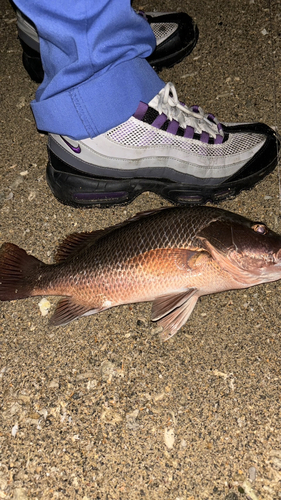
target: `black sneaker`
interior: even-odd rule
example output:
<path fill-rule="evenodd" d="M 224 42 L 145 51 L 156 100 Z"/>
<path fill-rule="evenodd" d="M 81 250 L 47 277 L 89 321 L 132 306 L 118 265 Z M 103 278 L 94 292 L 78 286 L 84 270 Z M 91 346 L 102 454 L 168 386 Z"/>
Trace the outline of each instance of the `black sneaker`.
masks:
<path fill-rule="evenodd" d="M 141 102 L 133 116 L 123 123 L 92 139 L 74 140 L 65 136 L 49 134 L 49 162 L 47 168 L 47 180 L 54 195 L 62 203 L 78 207 L 106 207 L 130 202 L 144 191 L 151 191 L 174 203 L 185 205 L 203 204 L 210 200 L 214 203 L 236 195 L 242 190 L 251 188 L 273 170 L 278 161 L 279 139 L 271 128 L 261 123 L 251 123 L 237 124 L 221 123 L 211 114 L 205 114 L 199 106 L 189 108 L 179 101 L 174 86 L 169 82 L 148 104 Z"/>
<path fill-rule="evenodd" d="M 183 60 L 186 56 L 190 54 L 197 42 L 198 38 L 198 29 L 191 17 L 184 13 L 145 13 L 141 11 L 137 12 L 145 18 L 150 25 L 154 33 L 156 40 L 156 47 L 153 53 L 146 59 L 156 71 L 160 71 L 164 67 L 171 67 Z M 18 32 L 23 51 L 23 64 L 30 77 L 37 83 L 41 83 L 43 79 L 44 75 L 40 54 L 40 49 L 39 40 L 35 25 L 22 12 L 16 9 Z"/>

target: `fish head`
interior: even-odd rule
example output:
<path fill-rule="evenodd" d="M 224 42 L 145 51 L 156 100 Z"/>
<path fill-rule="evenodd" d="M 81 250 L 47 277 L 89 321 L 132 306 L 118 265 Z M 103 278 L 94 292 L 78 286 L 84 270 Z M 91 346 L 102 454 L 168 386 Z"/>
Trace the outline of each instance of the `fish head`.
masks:
<path fill-rule="evenodd" d="M 254 222 L 237 214 L 229 213 L 226 212 L 223 216 L 210 222 L 205 228 L 201 229 L 198 235 L 201 240 L 203 247 L 208 250 L 216 261 L 220 264 L 221 268 L 230 273 L 234 279 L 242 283 L 252 285 L 281 279 L 281 236 L 268 228 L 263 222 Z"/>

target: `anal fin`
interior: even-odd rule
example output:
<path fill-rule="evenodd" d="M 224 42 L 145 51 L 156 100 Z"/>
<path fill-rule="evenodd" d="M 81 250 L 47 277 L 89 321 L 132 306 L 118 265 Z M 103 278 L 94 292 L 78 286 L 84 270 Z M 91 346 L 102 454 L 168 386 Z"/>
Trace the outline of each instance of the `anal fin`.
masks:
<path fill-rule="evenodd" d="M 89 308 L 89 305 L 85 305 L 77 303 L 74 298 L 70 297 L 66 297 L 61 299 L 58 303 L 55 311 L 53 315 L 50 320 L 50 324 L 53 326 L 57 326 L 64 325 L 80 317 L 85 315 L 94 314 L 99 312 L 102 310 L 99 308 L 95 309 L 93 306 Z"/>
<path fill-rule="evenodd" d="M 157 298 L 153 303 L 152 312 L 152 321 L 157 321 L 158 325 L 163 327 L 163 330 L 160 335 L 161 339 L 165 341 L 172 337 L 186 322 L 191 314 L 195 306 L 198 299 L 197 288 L 191 288 L 181 293 L 168 295 Z"/>

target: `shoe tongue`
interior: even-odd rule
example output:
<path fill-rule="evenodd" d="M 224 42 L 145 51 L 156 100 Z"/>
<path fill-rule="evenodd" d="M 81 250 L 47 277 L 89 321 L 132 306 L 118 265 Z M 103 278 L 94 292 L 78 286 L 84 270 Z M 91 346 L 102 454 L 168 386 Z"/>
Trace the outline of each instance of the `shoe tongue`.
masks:
<path fill-rule="evenodd" d="M 170 121 L 175 120 L 179 123 L 182 128 L 191 127 L 193 128 L 195 132 L 201 134 L 202 132 L 208 134 L 214 138 L 218 135 L 222 135 L 222 128 L 220 124 L 215 121 L 215 117 L 211 114 L 205 116 L 198 106 L 193 106 L 189 109 L 184 103 L 173 101 L 173 95 L 168 95 L 171 99 L 170 102 L 163 102 L 161 94 L 157 94 L 149 103 L 149 107 L 155 109 L 160 115 L 165 114 Z"/>
<path fill-rule="evenodd" d="M 159 101 L 160 99 L 160 95 L 158 94 L 147 104 L 151 107 L 158 111 L 159 111 L 158 108 Z"/>

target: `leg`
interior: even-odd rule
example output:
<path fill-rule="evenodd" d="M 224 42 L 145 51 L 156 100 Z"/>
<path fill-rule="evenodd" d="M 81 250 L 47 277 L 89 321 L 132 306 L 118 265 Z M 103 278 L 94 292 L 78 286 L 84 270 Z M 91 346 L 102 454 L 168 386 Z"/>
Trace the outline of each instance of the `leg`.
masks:
<path fill-rule="evenodd" d="M 279 141 L 274 131 L 262 123 L 244 124 L 221 124 L 212 114 L 205 114 L 199 106 L 188 107 L 179 102 L 174 86 L 170 83 L 165 86 L 146 61 L 154 47 L 155 39 L 147 23 L 132 10 L 129 2 L 123 2 L 120 18 L 120 2 L 94 2 L 80 1 L 67 16 L 61 6 L 50 9 L 47 0 L 43 0 L 34 7 L 26 7 L 27 1 L 17 0 L 18 7 L 34 20 L 38 30 L 45 76 L 32 105 L 38 128 L 49 132 L 47 180 L 55 196 L 64 203 L 76 206 L 106 206 L 129 202 L 143 191 L 150 190 L 175 203 L 187 204 L 204 203 L 210 200 L 214 202 L 236 195 L 243 189 L 250 189 L 277 165 Z"/>
<path fill-rule="evenodd" d="M 31 3 L 26 0 L 16 0 L 17 7 L 35 23 L 40 39 L 40 50 L 45 76 L 44 80 L 36 94 L 36 99 L 31 103 L 38 129 L 53 133 L 62 134 L 78 139 L 95 136 L 128 119 L 134 112 L 140 100 L 149 100 L 163 88 L 164 84 L 144 58 L 150 55 L 155 46 L 155 38 L 148 23 L 132 9 L 129 0 L 121 2 L 117 0 L 95 2 L 86 0 L 53 2 L 46 0 Z"/>

